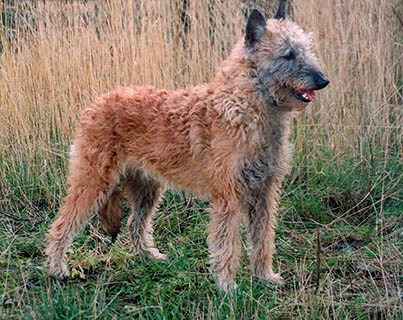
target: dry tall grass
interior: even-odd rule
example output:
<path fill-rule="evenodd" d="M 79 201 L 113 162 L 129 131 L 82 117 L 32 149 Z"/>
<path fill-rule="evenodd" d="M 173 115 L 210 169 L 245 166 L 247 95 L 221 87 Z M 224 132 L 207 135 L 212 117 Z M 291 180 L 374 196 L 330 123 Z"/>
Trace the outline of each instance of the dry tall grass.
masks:
<path fill-rule="evenodd" d="M 160 87 L 176 88 L 209 81 L 235 42 L 242 37 L 245 24 L 245 10 L 252 2 L 197 0 L 143 1 L 118 0 L 101 2 L 91 1 L 45 1 L 19 8 L 29 13 L 19 20 L 20 27 L 15 30 L 10 42 L 6 39 L 10 32 L 2 32 L 0 36 L 3 47 L 0 57 L 0 137 L 0 185 L 3 204 L 12 204 L 11 195 L 20 189 L 19 196 L 30 198 L 39 191 L 46 197 L 54 193 L 58 199 L 63 188 L 66 153 L 75 124 L 81 109 L 98 95 L 117 87 L 132 84 L 148 84 Z M 298 118 L 296 139 L 298 150 L 305 144 L 320 158 L 321 147 L 325 147 L 336 157 L 345 153 L 357 154 L 364 162 L 369 155 L 380 152 L 383 161 L 387 161 L 390 151 L 402 146 L 398 127 L 401 123 L 402 28 L 393 10 L 402 12 L 400 0 L 337 0 L 331 1 L 293 0 L 294 19 L 307 30 L 313 31 L 317 40 L 317 51 L 332 85 L 319 94 L 319 102 Z"/>
<path fill-rule="evenodd" d="M 400 284 L 402 257 L 400 248 L 401 218 L 390 214 L 388 219 L 382 219 L 382 204 L 385 198 L 393 196 L 396 204 L 402 176 L 398 166 L 393 169 L 390 163 L 402 163 L 401 135 L 402 113 L 402 34 L 403 5 L 401 0 L 292 0 L 294 19 L 302 26 L 315 34 L 318 55 L 331 84 L 318 94 L 318 102 L 297 117 L 294 138 L 298 153 L 293 179 L 308 168 L 316 176 L 342 179 L 359 167 L 359 176 L 353 176 L 352 188 L 366 184 L 364 177 L 371 168 L 371 180 L 358 199 L 327 199 L 341 209 L 332 221 L 323 228 L 329 248 L 354 236 L 361 225 L 363 230 L 376 228 L 376 237 L 360 250 L 324 254 L 322 260 L 324 269 L 318 294 L 312 288 L 315 240 L 309 225 L 299 222 L 304 213 L 298 202 L 308 203 L 326 192 L 305 189 L 303 173 L 290 193 L 295 201 L 285 214 L 297 229 L 276 238 L 279 242 L 278 268 L 288 277 L 288 287 L 268 291 L 257 287 L 244 292 L 248 299 L 237 301 L 242 313 L 234 311 L 238 318 L 250 318 L 250 310 L 256 304 L 264 314 L 281 314 L 283 318 L 347 318 L 355 312 L 363 318 L 398 318 L 401 313 L 401 293 Z M 0 28 L 1 50 L 0 55 L 0 214 L 28 217 L 58 212 L 55 207 L 64 193 L 68 148 L 80 111 L 97 96 L 114 88 L 131 84 L 150 84 L 158 87 L 177 88 L 209 81 L 236 41 L 242 37 L 248 8 L 257 6 L 267 14 L 273 13 L 274 0 L 114 0 L 96 1 L 14 0 L 17 5 L 18 28 Z M 110 301 L 106 292 L 109 284 L 91 283 L 81 291 L 68 291 L 76 285 L 57 287 L 40 272 L 44 234 L 51 215 L 33 226 L 0 216 L 0 275 L 2 286 L 0 313 L 22 316 L 22 310 L 35 310 L 29 317 L 63 314 L 70 300 L 72 315 L 81 317 L 86 298 L 80 296 L 93 286 L 103 294 L 89 305 L 95 316 L 105 311 L 116 297 L 120 302 L 110 314 L 129 311 L 142 313 L 154 307 L 143 303 L 142 308 L 124 304 L 150 297 L 149 286 L 135 293 L 131 289 L 146 284 L 149 278 L 130 280 L 132 273 L 131 255 L 111 253 L 123 259 L 118 272 L 113 258 L 100 251 L 98 258 L 107 278 L 112 274 L 118 288 Z M 171 275 L 161 274 L 168 289 L 175 288 L 169 302 L 175 310 L 187 302 L 202 301 L 188 306 L 196 319 L 218 318 L 227 310 L 220 297 L 212 299 L 208 277 L 196 277 L 194 284 L 182 278 L 188 262 L 169 264 Z M 201 221 L 187 216 L 182 220 L 172 218 L 179 213 L 170 213 L 158 231 L 165 237 L 172 237 L 171 228 L 180 221 L 188 227 Z M 182 231 L 176 244 L 189 242 L 193 265 L 203 250 L 193 244 L 195 234 L 184 236 Z M 347 214 L 363 211 L 365 216 L 355 226 L 344 219 Z M 106 242 L 93 229 L 88 241 Z M 156 300 L 159 305 L 166 297 L 158 289 Z M 324 184 L 324 188 L 338 187 L 338 181 Z M 320 188 L 321 181 L 313 179 L 314 188 Z M 174 280 L 176 272 L 181 275 L 181 281 Z M 207 266 L 199 265 L 199 270 L 207 270 Z M 320 215 L 325 205 L 316 209 Z M 339 173 L 328 163 L 341 169 Z M 325 214 L 333 215 L 332 207 Z M 382 190 L 374 195 L 374 188 Z"/>

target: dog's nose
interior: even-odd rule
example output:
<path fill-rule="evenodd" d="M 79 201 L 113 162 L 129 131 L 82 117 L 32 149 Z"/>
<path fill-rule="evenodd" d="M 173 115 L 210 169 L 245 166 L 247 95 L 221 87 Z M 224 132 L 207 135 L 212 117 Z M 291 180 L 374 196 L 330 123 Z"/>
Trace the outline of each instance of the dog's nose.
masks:
<path fill-rule="evenodd" d="M 315 75 L 316 90 L 319 90 L 325 88 L 329 83 L 329 81 L 325 75 L 320 72 L 317 72 Z"/>

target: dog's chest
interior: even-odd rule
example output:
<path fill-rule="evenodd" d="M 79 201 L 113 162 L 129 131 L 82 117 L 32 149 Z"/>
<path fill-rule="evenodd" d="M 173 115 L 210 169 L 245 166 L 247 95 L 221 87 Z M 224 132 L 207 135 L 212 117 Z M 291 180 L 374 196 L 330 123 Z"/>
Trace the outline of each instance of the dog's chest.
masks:
<path fill-rule="evenodd" d="M 241 178 L 246 188 L 250 190 L 254 190 L 262 187 L 271 178 L 280 179 L 289 171 L 289 162 L 292 148 L 288 140 L 288 130 L 281 130 L 284 128 L 276 128 L 279 130 L 271 130 L 262 141 L 262 143 L 256 148 L 252 154 L 245 159 L 243 164 L 241 167 Z"/>

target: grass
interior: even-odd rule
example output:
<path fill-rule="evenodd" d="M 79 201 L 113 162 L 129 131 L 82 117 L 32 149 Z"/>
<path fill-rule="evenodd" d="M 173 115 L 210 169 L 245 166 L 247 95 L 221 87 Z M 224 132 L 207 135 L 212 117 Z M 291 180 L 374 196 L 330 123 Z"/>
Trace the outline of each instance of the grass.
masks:
<path fill-rule="evenodd" d="M 0 319 L 7 319 L 384 319 L 403 319 L 402 300 L 403 263 L 402 254 L 402 112 L 402 32 L 398 16 L 403 17 L 403 7 L 398 0 L 337 0 L 324 2 L 292 0 L 293 18 L 307 30 L 314 32 L 318 55 L 332 84 L 319 94 L 318 101 L 295 119 L 292 141 L 296 147 L 293 169 L 284 184 L 276 238 L 276 267 L 287 281 L 283 287 L 275 287 L 252 278 L 248 268 L 248 258 L 245 250 L 237 280 L 238 288 L 232 295 L 222 296 L 218 291 L 209 271 L 205 229 L 208 222 L 206 211 L 209 203 L 180 192 L 167 192 L 158 210 L 155 231 L 156 245 L 170 256 L 167 263 L 143 261 L 131 253 L 132 248 L 125 228 L 113 245 L 100 231 L 96 216 L 78 236 L 67 256 L 72 270 L 70 279 L 62 283 L 50 279 L 43 268 L 45 237 L 50 224 L 56 215 L 66 188 L 65 181 L 69 145 L 80 110 L 99 94 L 126 84 L 149 84 L 159 87 L 178 88 L 210 80 L 236 40 L 242 37 L 248 5 L 258 7 L 269 16 L 273 11 L 272 1 L 178 1 L 139 1 L 119 0 L 102 2 L 86 1 L 14 1 L 13 7 L 3 1 L 0 7 L 2 13 L 14 18 L 14 22 L 0 28 L 0 225 Z M 321 250 L 319 266 L 317 236 L 318 229 Z M 243 231 L 243 247 L 247 246 Z"/>

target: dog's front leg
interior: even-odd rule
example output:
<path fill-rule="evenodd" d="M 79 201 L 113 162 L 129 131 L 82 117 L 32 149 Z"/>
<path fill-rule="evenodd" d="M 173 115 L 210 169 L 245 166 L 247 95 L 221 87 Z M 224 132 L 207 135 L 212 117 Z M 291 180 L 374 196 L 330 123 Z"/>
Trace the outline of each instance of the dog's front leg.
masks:
<path fill-rule="evenodd" d="M 280 185 L 279 181 L 275 179 L 269 179 L 265 186 L 260 189 L 253 192 L 251 204 L 252 204 L 248 213 L 250 248 L 251 269 L 254 275 L 264 280 L 267 280 L 276 284 L 281 284 L 283 280 L 281 276 L 273 272 L 272 265 L 272 256 L 275 251 L 274 236 L 275 235 L 274 228 L 278 206 L 278 189 Z"/>
<path fill-rule="evenodd" d="M 214 207 L 210 212 L 211 219 L 208 230 L 209 234 L 207 239 L 211 256 L 211 266 L 220 289 L 226 292 L 236 287 L 234 279 L 236 271 L 239 265 L 239 260 L 241 251 L 239 233 L 239 229 L 241 217 L 241 212 L 238 203 L 230 203 L 226 201 L 214 201 Z"/>

